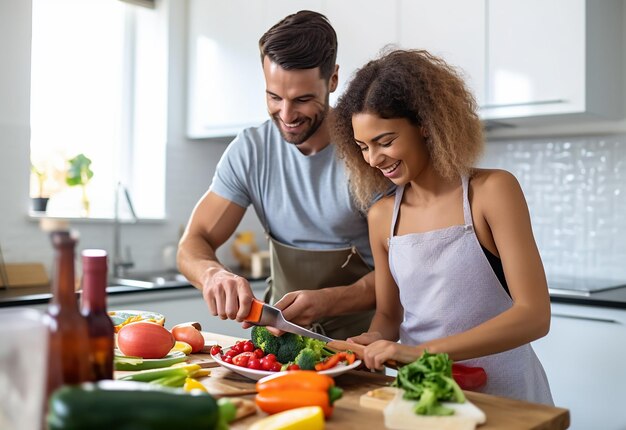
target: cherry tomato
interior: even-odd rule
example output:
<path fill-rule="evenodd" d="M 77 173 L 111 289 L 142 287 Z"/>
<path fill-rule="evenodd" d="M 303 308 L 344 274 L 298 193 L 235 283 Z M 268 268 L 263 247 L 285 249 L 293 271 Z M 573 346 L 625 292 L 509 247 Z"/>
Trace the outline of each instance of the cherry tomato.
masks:
<path fill-rule="evenodd" d="M 231 358 L 239 354 L 239 353 L 232 349 L 228 350 L 225 354 L 226 356 L 230 356 Z"/>
<path fill-rule="evenodd" d="M 236 365 L 242 367 L 247 367 L 248 363 L 248 361 L 252 358 L 254 358 L 254 354 L 250 352 L 243 352 L 233 357 L 232 362 Z"/>
<path fill-rule="evenodd" d="M 254 354 L 256 358 L 260 359 L 263 358 L 265 354 L 264 353 L 262 349 L 258 348 L 254 350 Z"/>
<path fill-rule="evenodd" d="M 258 370 L 261 370 L 261 367 L 260 360 L 256 358 L 252 357 L 248 360 L 247 367 L 250 369 Z"/>
<path fill-rule="evenodd" d="M 222 357 L 222 361 L 224 361 L 226 363 L 233 364 L 232 357 L 227 355 L 223 355 Z"/>
<path fill-rule="evenodd" d="M 275 362 L 277 359 L 275 355 L 270 353 L 265 356 L 265 358 L 269 361 Z"/>
<path fill-rule="evenodd" d="M 247 340 L 249 341 L 244 342 L 242 348 L 244 352 L 253 352 L 255 349 L 254 345 L 251 341 Z"/>
<path fill-rule="evenodd" d="M 274 372 L 278 372 L 281 371 L 282 366 L 281 363 L 277 362 L 273 362 L 271 366 L 270 371 Z"/>
<path fill-rule="evenodd" d="M 259 360 L 261 365 L 262 370 L 269 371 L 271 370 L 272 364 L 275 363 L 267 359 L 267 357 L 264 357 Z"/>
<path fill-rule="evenodd" d="M 210 349 L 210 354 L 213 355 L 217 355 L 221 353 L 221 346 L 217 345 L 213 345 Z"/>
<path fill-rule="evenodd" d="M 237 342 L 236 344 L 231 347 L 231 350 L 236 352 L 238 354 L 242 352 L 243 352 L 242 345 L 240 342 Z"/>
<path fill-rule="evenodd" d="M 232 363 L 235 365 L 242 367 L 247 367 L 249 357 L 244 355 L 239 354 L 239 355 L 234 356 L 232 359 Z"/>
<path fill-rule="evenodd" d="M 299 365 L 295 364 L 292 364 L 287 367 L 287 370 L 300 370 L 300 369 Z"/>

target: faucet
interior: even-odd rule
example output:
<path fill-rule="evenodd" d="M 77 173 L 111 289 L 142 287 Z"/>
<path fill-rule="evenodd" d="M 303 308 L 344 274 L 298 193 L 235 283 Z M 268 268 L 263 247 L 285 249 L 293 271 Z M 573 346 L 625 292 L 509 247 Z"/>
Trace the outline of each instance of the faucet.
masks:
<path fill-rule="evenodd" d="M 114 240 L 112 260 L 112 276 L 115 278 L 120 278 L 125 275 L 126 269 L 131 268 L 134 266 L 130 253 L 130 249 L 128 249 L 126 259 L 122 258 L 121 245 L 121 229 L 119 205 L 120 193 L 122 191 L 132 217 L 131 222 L 136 222 L 138 218 L 137 217 L 127 188 L 120 182 L 118 182 L 116 188 L 114 206 L 114 221 L 113 225 L 114 229 Z"/>

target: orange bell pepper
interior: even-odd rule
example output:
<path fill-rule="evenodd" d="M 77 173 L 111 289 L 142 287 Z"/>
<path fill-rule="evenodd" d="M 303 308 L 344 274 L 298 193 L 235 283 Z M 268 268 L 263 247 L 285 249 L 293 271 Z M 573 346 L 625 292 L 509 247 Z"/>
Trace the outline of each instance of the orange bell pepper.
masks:
<path fill-rule="evenodd" d="M 326 375 L 320 375 L 313 371 L 307 371 L 297 370 L 261 380 L 256 384 L 258 393 L 255 399 L 257 406 L 266 413 L 271 414 L 306 406 L 319 406 L 327 419 L 332 415 L 334 402 L 341 397 L 343 390 L 335 386 L 332 378 Z"/>
<path fill-rule="evenodd" d="M 326 370 L 335 367 L 338 363 L 342 361 L 346 361 L 348 365 L 354 363 L 356 356 L 353 352 L 349 351 L 340 351 L 320 362 L 315 365 L 315 370 L 317 371 Z"/>

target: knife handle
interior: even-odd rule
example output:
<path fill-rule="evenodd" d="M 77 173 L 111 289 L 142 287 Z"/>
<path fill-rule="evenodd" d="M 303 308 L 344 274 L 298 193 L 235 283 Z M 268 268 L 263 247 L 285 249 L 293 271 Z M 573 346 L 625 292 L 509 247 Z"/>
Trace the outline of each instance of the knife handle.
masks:
<path fill-rule="evenodd" d="M 253 299 L 251 306 L 251 308 L 249 314 L 243 319 L 246 321 L 254 323 L 259 322 L 260 319 L 262 314 L 264 302 L 261 301 L 257 299 Z"/>

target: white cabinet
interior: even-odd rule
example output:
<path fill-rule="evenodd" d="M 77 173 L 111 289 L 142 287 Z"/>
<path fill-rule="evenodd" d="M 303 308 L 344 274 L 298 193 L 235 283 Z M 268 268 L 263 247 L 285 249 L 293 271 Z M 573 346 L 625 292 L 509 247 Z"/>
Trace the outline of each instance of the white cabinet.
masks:
<path fill-rule="evenodd" d="M 528 0 L 521 2 L 517 0 L 487 0 L 486 7 L 487 20 L 486 31 L 486 83 L 484 101 L 481 105 L 481 116 L 486 119 L 501 119 L 570 114 L 592 117 L 617 118 L 621 112 L 622 63 L 621 46 L 622 2 L 613 0 L 598 1 L 588 0 Z"/>
<path fill-rule="evenodd" d="M 624 369 L 624 359 L 626 355 L 626 310 L 553 303 L 551 329 L 547 336 L 533 343 L 534 348 L 546 371 L 556 405 L 570 409 L 571 430 L 597 429 L 610 430 L 624 430 L 626 426 L 626 412 L 624 408 L 626 380 L 626 373 Z"/>
<path fill-rule="evenodd" d="M 460 69 L 479 106 L 482 119 L 522 124 L 542 118 L 550 120 L 611 119 L 623 116 L 623 69 L 622 0 L 437 0 L 390 0 L 382 6 L 379 0 L 232 0 L 225 2 L 189 0 L 189 18 L 188 137 L 199 138 L 233 135 L 243 128 L 266 120 L 265 87 L 258 50 L 258 40 L 269 27 L 288 14 L 303 9 L 315 10 L 327 15 L 338 35 L 339 88 L 331 98 L 331 105 L 343 91 L 354 70 L 373 58 L 387 45 L 428 50 Z"/>
<path fill-rule="evenodd" d="M 327 0 L 320 11 L 327 17 L 335 29 L 338 40 L 338 48 L 337 63 L 339 67 L 339 85 L 337 89 L 331 96 L 331 105 L 335 103 L 336 99 L 343 93 L 354 72 L 370 60 L 376 58 L 387 45 L 396 43 L 398 36 L 398 28 L 394 24 L 398 13 L 396 2 L 389 1 L 382 8 L 379 0 L 343 0 L 339 1 Z"/>
<path fill-rule="evenodd" d="M 424 49 L 435 55 L 440 56 L 450 64 L 460 69 L 467 84 L 472 91 L 480 106 L 483 102 L 485 91 L 485 45 L 485 31 L 486 25 L 485 0 L 440 0 L 435 2 L 430 0 L 399 0 L 399 46 L 404 49 Z"/>
<path fill-rule="evenodd" d="M 242 128 L 259 124 L 268 118 L 265 100 L 265 87 L 258 47 L 258 40 L 271 26 L 290 13 L 303 9 L 319 9 L 322 0 L 233 0 L 217 2 L 202 0 L 190 0 L 188 11 L 188 53 L 189 57 L 187 130 L 189 138 L 201 138 L 236 135 Z"/>
<path fill-rule="evenodd" d="M 622 76 L 622 2 L 618 0 L 595 1 L 591 0 L 470 0 L 462 2 L 451 0 L 433 2 L 426 0 L 399 0 L 399 45 L 404 48 L 426 49 L 464 71 L 464 76 L 480 107 L 481 118 L 485 120 L 519 120 L 512 123 L 524 123 L 524 118 L 544 117 L 554 119 L 554 114 L 564 118 L 619 118 L 622 112 L 621 89 L 624 84 Z"/>
<path fill-rule="evenodd" d="M 379 0 L 349 0 L 335 1 L 313 0 L 232 0 L 225 2 L 217 2 L 202 0 L 190 0 L 188 14 L 189 30 L 188 112 L 187 133 L 189 138 L 203 138 L 234 135 L 245 127 L 259 124 L 268 118 L 265 95 L 265 87 L 258 47 L 258 40 L 271 26 L 289 14 L 305 9 L 317 11 L 327 16 L 338 34 L 338 58 L 340 83 L 336 92 L 332 95 L 331 103 L 335 102 L 354 70 L 376 55 L 382 47 L 397 40 L 395 21 L 397 15 L 395 1 L 381 8 Z"/>

